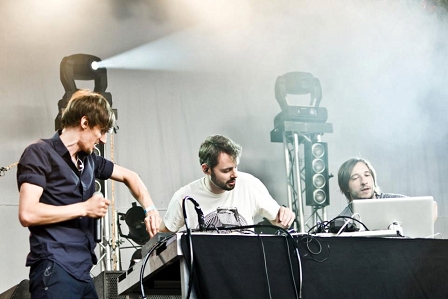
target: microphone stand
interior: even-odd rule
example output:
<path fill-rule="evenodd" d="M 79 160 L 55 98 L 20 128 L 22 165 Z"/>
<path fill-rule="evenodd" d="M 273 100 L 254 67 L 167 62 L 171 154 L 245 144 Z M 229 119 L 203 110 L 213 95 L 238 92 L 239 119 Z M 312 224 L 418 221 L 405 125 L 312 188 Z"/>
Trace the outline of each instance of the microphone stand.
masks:
<path fill-rule="evenodd" d="M 199 226 L 199 231 L 205 231 L 206 229 L 205 220 L 203 212 L 198 202 L 192 198 L 188 196 L 183 199 L 188 200 L 189 200 L 194 204 L 194 208 L 197 214 Z M 186 211 L 184 209 L 184 218 L 187 219 Z"/>

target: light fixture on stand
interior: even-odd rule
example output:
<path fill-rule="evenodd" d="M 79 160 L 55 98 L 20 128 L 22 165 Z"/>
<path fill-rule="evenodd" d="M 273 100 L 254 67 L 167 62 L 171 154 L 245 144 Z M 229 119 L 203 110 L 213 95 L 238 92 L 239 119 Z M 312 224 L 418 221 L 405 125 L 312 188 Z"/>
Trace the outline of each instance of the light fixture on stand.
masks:
<path fill-rule="evenodd" d="M 130 242 L 132 246 L 125 247 L 121 246 L 121 249 L 134 248 L 135 250 L 131 258 L 129 268 L 133 266 L 137 261 L 142 259 L 142 249 L 140 246 L 136 246 L 133 242 L 137 243 L 139 245 L 144 245 L 148 242 L 150 238 L 149 234 L 146 230 L 146 227 L 144 222 L 145 216 L 144 211 L 142 207 L 133 202 L 131 208 L 125 213 L 117 213 L 118 216 L 117 221 L 118 233 L 120 237 L 125 238 Z M 128 227 L 129 231 L 127 235 L 122 232 L 121 225 L 121 221 L 125 221 Z"/>
<path fill-rule="evenodd" d="M 63 58 L 60 64 L 60 79 L 65 91 L 65 92 L 62 98 L 58 103 L 58 114 L 55 120 L 55 130 L 61 129 L 61 116 L 69 101 L 72 95 L 79 89 L 76 84 L 76 80 L 89 81 L 94 81 L 94 86 L 93 91 L 98 93 L 105 97 L 111 107 L 112 107 L 112 94 L 106 91 L 108 85 L 107 80 L 107 68 L 94 68 L 92 65 L 98 64 L 101 60 L 100 58 L 92 55 L 84 54 L 74 54 Z"/>
<path fill-rule="evenodd" d="M 142 207 L 133 202 L 131 207 L 125 214 L 121 213 L 118 213 L 119 219 L 118 217 L 117 223 L 118 227 L 119 235 L 129 240 L 129 239 L 140 245 L 144 245 L 148 242 L 150 238 L 149 234 L 146 230 L 146 227 L 144 222 L 145 216 L 144 211 Z M 120 221 L 125 221 L 129 229 L 129 231 L 127 235 L 124 234 L 121 229 L 121 225 Z"/>
<path fill-rule="evenodd" d="M 275 84 L 275 97 L 282 111 L 274 117 L 274 128 L 271 132 L 271 142 L 282 142 L 284 147 L 286 170 L 288 204 L 297 216 L 294 223 L 294 227 L 303 233 L 307 231 L 306 226 L 307 222 L 304 218 L 304 203 L 301 195 L 306 192 L 306 204 L 313 207 L 312 216 L 315 223 L 326 218 L 325 206 L 329 204 L 328 179 L 332 176 L 328 175 L 328 164 L 327 157 L 328 149 L 326 144 L 321 142 L 321 136 L 325 133 L 333 133 L 332 124 L 326 122 L 328 118 L 327 109 L 319 105 L 322 99 L 322 88 L 319 80 L 309 73 L 303 72 L 290 72 L 277 77 Z M 301 167 L 300 148 L 302 144 L 305 152 L 305 167 Z M 309 95 L 309 102 L 296 104 L 292 100 L 297 97 L 302 100 Z M 325 156 L 320 156 L 323 152 Z M 305 188 L 302 187 L 305 182 Z"/>

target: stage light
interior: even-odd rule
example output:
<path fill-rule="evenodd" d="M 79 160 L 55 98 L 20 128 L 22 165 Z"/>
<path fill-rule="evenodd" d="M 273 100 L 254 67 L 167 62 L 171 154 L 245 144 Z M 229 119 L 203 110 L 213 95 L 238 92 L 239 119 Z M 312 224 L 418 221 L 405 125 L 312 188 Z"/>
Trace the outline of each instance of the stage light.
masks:
<path fill-rule="evenodd" d="M 122 237 L 133 240 L 135 242 L 140 245 L 144 245 L 148 242 L 150 238 L 149 234 L 146 230 L 146 227 L 144 222 L 145 216 L 143 208 L 139 206 L 134 202 L 129 210 L 125 214 L 121 213 L 118 213 L 119 217 L 117 223 L 119 234 Z M 120 220 L 124 220 L 126 223 L 129 229 L 128 235 L 123 234 L 121 228 Z"/>
<path fill-rule="evenodd" d="M 55 131 L 61 128 L 60 119 L 65 108 L 72 95 L 79 89 L 76 84 L 76 80 L 89 81 L 94 81 L 94 88 L 92 90 L 104 96 L 112 107 L 112 97 L 110 93 L 106 91 L 108 83 L 107 82 L 107 69 L 102 67 L 101 66 L 101 59 L 95 56 L 86 54 L 74 54 L 63 58 L 60 64 L 60 79 L 65 91 L 65 92 L 62 98 L 58 103 L 58 114 L 55 120 Z"/>
<path fill-rule="evenodd" d="M 277 125 L 283 121 L 312 122 L 326 122 L 328 116 L 326 108 L 319 107 L 322 97 L 322 91 L 320 81 L 311 74 L 304 72 L 290 72 L 278 77 L 275 83 L 275 97 L 282 110 L 283 111 L 274 118 L 274 126 L 277 127 Z M 289 103 L 287 99 L 287 95 L 306 95 L 310 94 L 310 101 L 308 105 L 294 105 Z"/>
<path fill-rule="evenodd" d="M 100 69 L 104 69 L 106 68 L 105 66 L 105 62 L 100 60 L 96 60 L 92 62 L 90 66 L 93 71 L 96 71 Z"/>
<path fill-rule="evenodd" d="M 107 87 L 107 70 L 104 68 L 100 68 L 94 69 L 93 65 L 99 66 L 100 58 L 92 55 L 84 54 L 75 54 L 70 56 L 64 57 L 61 62 L 60 71 L 61 81 L 63 85 L 66 92 L 74 91 L 78 90 L 75 80 L 94 80 L 95 82 L 94 91 L 100 93 L 105 91 Z"/>
<path fill-rule="evenodd" d="M 97 61 L 93 61 L 91 64 L 91 68 L 94 70 L 98 70 L 99 66 L 98 62 Z"/>
<path fill-rule="evenodd" d="M 316 206 L 321 207 L 329 205 L 328 162 L 328 155 L 327 144 L 322 142 L 308 142 L 304 144 L 305 156 L 305 170 L 306 204 L 309 206 Z"/>

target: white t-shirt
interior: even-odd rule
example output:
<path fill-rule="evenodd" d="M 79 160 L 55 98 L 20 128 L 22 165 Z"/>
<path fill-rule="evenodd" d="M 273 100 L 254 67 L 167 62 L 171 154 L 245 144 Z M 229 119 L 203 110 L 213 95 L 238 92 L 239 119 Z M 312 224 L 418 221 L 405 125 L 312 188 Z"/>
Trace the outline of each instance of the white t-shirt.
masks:
<path fill-rule="evenodd" d="M 205 183 L 205 177 L 197 180 L 179 189 L 173 196 L 168 206 L 164 219 L 164 223 L 168 230 L 175 232 L 179 231 L 185 224 L 182 205 L 183 199 L 187 196 L 193 198 L 200 206 L 204 214 L 206 220 L 206 224 L 210 224 L 210 221 L 217 218 L 217 208 L 225 208 L 236 207 L 238 212 L 238 223 L 242 225 L 250 225 L 254 224 L 254 216 L 260 215 L 270 220 L 274 220 L 280 207 L 278 203 L 272 198 L 267 189 L 261 181 L 248 173 L 238 172 L 238 177 L 234 189 L 230 191 L 226 191 L 220 194 L 214 194 L 207 189 Z M 188 223 L 189 228 L 194 229 L 198 228 L 198 218 L 192 202 L 186 199 L 185 203 Z"/>

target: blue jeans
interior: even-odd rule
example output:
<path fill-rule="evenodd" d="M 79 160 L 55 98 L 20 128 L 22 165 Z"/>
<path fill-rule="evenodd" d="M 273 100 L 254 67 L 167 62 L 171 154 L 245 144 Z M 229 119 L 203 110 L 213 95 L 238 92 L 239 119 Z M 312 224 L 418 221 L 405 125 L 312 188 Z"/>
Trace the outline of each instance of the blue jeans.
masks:
<path fill-rule="evenodd" d="M 77 280 L 56 263 L 49 260 L 42 260 L 32 265 L 29 276 L 30 280 L 30 286 L 29 290 L 33 299 L 98 299 L 98 298 L 92 278 L 89 282 Z"/>

